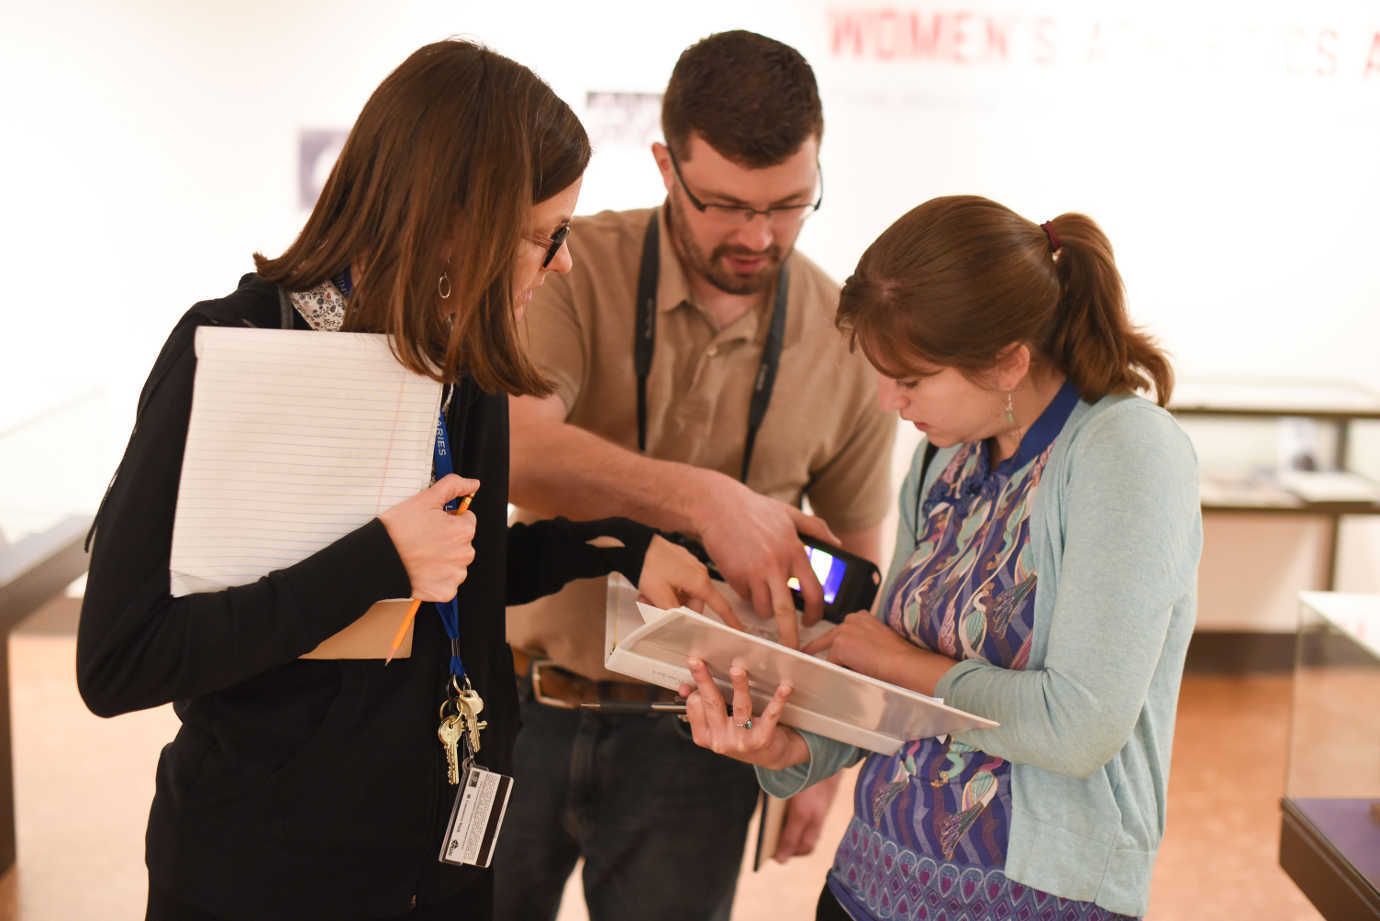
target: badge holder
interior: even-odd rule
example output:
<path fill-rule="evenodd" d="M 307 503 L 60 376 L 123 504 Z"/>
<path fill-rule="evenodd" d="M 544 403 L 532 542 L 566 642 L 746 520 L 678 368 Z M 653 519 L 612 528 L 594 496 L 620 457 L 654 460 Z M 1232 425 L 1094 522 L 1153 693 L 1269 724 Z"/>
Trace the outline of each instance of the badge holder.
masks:
<path fill-rule="evenodd" d="M 463 690 L 453 676 L 451 694 L 441 708 L 442 721 L 437 734 L 446 750 L 449 782 L 459 787 L 451 812 L 439 857 L 440 862 L 456 865 L 469 865 L 484 868 L 490 865 L 514 783 L 513 778 L 484 768 L 475 762 L 474 756 L 480 747 L 479 731 L 487 725 L 476 716 L 483 709 L 483 701 L 466 678 Z"/>
<path fill-rule="evenodd" d="M 491 862 L 514 783 L 513 778 L 487 769 L 475 763 L 466 737 L 462 736 L 460 746 L 464 752 L 459 788 L 452 808 L 439 859 L 443 863 L 487 868 Z"/>

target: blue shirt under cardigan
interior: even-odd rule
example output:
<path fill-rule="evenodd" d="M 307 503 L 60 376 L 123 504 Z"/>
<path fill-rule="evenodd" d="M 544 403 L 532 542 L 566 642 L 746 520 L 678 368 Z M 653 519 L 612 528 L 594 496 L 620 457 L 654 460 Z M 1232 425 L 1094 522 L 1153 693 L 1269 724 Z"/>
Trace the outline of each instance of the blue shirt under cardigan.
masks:
<path fill-rule="evenodd" d="M 999 721 L 999 728 L 957 734 L 959 740 L 1012 762 L 1012 816 L 1005 873 L 1010 879 L 1061 897 L 1091 902 L 1120 915 L 1146 914 L 1153 861 L 1164 830 L 1171 743 L 1183 664 L 1196 613 L 1196 574 L 1202 539 L 1196 456 L 1188 439 L 1167 411 L 1140 397 L 1113 394 L 1090 404 L 1080 400 L 1056 441 L 1032 503 L 1029 538 L 1038 575 L 1033 645 L 1027 669 L 1013 672 L 973 658 L 953 665 L 935 690 L 949 704 Z M 786 797 L 858 760 L 859 749 L 804 732 L 811 760 L 782 771 L 757 770 L 764 790 Z M 918 470 L 919 450 L 901 489 L 898 534 L 886 591 L 914 549 L 918 490 L 927 489 L 957 449 L 939 450 L 927 472 Z"/>

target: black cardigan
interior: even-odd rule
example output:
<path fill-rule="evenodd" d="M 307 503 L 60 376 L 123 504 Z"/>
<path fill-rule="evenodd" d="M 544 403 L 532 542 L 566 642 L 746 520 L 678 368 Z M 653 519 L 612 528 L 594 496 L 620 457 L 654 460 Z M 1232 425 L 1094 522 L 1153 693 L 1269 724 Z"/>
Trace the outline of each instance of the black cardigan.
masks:
<path fill-rule="evenodd" d="M 447 785 L 436 725 L 448 675 L 449 643 L 431 604 L 418 613 L 412 655 L 384 667 L 379 660 L 321 661 L 297 658 L 355 619 L 375 600 L 409 595 L 407 574 L 381 522 L 375 519 L 303 561 L 244 586 L 172 599 L 168 588 L 171 533 L 195 368 L 193 340 L 197 325 L 279 326 L 277 288 L 251 275 L 228 297 L 196 304 L 173 329 L 141 394 L 135 429 L 98 517 L 77 646 L 78 687 L 91 711 L 106 716 L 172 702 L 183 726 L 160 757 L 146 843 L 151 884 L 211 913 L 230 918 L 367 918 L 403 914 L 412 902 L 437 902 L 476 880 L 481 871 L 438 864 L 437 857 L 455 788 Z M 459 592 L 461 649 L 467 673 L 486 702 L 481 763 L 507 773 L 518 720 L 512 662 L 505 642 L 504 607 L 551 593 L 571 579 L 619 570 L 636 581 L 652 531 L 621 519 L 575 524 L 563 519 L 506 527 L 509 436 L 506 396 L 485 393 L 466 377 L 456 387 L 446 419 L 459 473 L 482 481 L 474 503 L 476 557 Z M 628 549 L 598 551 L 585 542 L 599 533 L 616 535 Z"/>

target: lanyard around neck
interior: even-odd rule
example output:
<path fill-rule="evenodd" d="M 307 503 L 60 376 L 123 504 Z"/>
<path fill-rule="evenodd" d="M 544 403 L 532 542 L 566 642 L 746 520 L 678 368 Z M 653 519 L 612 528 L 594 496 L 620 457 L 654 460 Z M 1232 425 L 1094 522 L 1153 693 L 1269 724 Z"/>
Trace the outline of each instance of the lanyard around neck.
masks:
<path fill-rule="evenodd" d="M 646 394 L 655 341 L 656 299 L 659 271 L 659 212 L 654 211 L 648 223 L 644 238 L 638 282 L 635 333 L 635 369 L 638 381 L 637 404 L 639 450 L 646 452 Z M 755 377 L 749 412 L 740 479 L 746 484 L 756 436 L 764 418 L 771 396 L 783 346 L 789 277 L 787 267 L 783 264 L 779 272 L 770 323 L 759 368 Z"/>

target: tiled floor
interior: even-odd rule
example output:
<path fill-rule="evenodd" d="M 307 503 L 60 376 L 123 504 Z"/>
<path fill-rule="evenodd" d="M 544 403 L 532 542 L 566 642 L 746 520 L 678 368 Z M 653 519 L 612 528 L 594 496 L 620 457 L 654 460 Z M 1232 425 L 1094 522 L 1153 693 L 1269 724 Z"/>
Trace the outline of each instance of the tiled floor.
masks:
<path fill-rule="evenodd" d="M 141 918 L 145 895 L 142 837 L 158 748 L 173 734 L 175 719 L 167 707 L 106 721 L 83 710 L 73 684 L 75 607 L 71 602 L 51 605 L 21 625 L 9 639 L 19 857 L 17 867 L 0 878 L 0 921 L 58 921 Z M 1320 917 L 1277 866 L 1278 802 L 1283 783 L 1290 686 L 1288 675 L 1226 677 L 1189 674 L 1184 684 L 1171 778 L 1168 833 L 1155 872 L 1150 917 L 1159 921 L 1316 921 Z M 733 919 L 809 919 L 833 850 L 827 842 L 815 855 L 743 875 Z M 837 841 L 847 820 L 851 776 L 841 790 L 823 840 Z M 559 921 L 583 921 L 583 906 L 572 883 Z"/>

